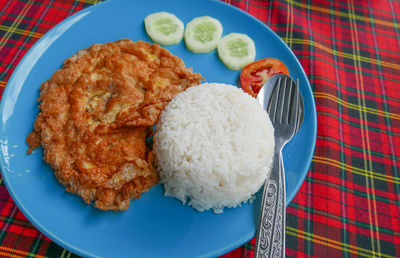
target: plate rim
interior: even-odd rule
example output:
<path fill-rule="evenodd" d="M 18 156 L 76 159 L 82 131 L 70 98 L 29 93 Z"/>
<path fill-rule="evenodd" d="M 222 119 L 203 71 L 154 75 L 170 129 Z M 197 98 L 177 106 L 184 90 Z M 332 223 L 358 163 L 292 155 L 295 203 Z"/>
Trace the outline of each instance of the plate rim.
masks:
<path fill-rule="evenodd" d="M 3 120 L 5 106 L 3 97 L 9 96 L 9 92 L 13 90 L 14 81 L 27 60 L 32 54 L 36 52 L 41 43 L 51 36 L 57 33 L 58 30 L 70 21 L 83 14 L 90 11 L 95 8 L 107 8 L 104 6 L 117 2 L 123 2 L 129 0 L 108 0 L 103 2 L 87 7 L 76 12 L 70 16 L 62 20 L 48 31 L 30 47 L 18 63 L 10 77 L 2 94 L 0 102 L 0 145 L 3 145 L 2 140 L 7 137 L 4 133 L 2 126 L 4 125 Z M 79 248 L 64 241 L 50 231 L 38 221 L 33 216 L 17 196 L 5 172 L 7 169 L 3 156 L 0 157 L 0 170 L 6 187 L 15 204 L 24 215 L 38 230 L 57 244 L 77 255 L 88 257 L 97 257 L 96 255 L 87 252 Z M 281 37 L 268 26 L 260 20 L 243 10 L 230 4 L 217 0 L 200 0 L 205 3 L 212 2 L 241 13 L 254 22 L 258 23 L 276 37 L 279 41 L 286 49 L 294 59 L 307 84 L 305 90 L 313 96 L 311 86 L 307 75 L 303 67 L 297 57 Z M 288 206 L 302 185 L 310 167 L 315 150 L 317 133 L 317 115 L 316 111 L 315 98 L 311 96 L 312 108 L 310 114 L 314 121 L 312 127 L 315 131 L 312 137 L 312 149 L 309 156 L 304 158 L 308 160 L 305 173 L 302 173 L 300 183 L 296 185 L 295 190 L 292 195 L 287 198 L 286 206 Z M 223 255 L 239 247 L 253 238 L 254 236 L 243 236 L 241 241 L 237 241 L 217 251 L 209 252 L 207 256 L 214 255 Z"/>

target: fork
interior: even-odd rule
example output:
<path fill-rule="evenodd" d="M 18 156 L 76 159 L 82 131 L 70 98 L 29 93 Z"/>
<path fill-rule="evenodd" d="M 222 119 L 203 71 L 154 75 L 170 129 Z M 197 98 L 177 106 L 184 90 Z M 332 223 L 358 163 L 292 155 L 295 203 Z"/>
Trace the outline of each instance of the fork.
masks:
<path fill-rule="evenodd" d="M 269 176 L 265 181 L 261 206 L 260 223 L 257 234 L 257 240 L 255 252 L 255 257 L 285 257 L 285 235 L 286 213 L 286 197 L 284 168 L 282 158 L 282 149 L 286 143 L 290 140 L 298 129 L 299 101 L 299 91 L 298 87 L 290 77 L 286 76 L 277 78 L 267 106 L 263 102 L 259 100 L 263 106 L 267 110 L 275 130 L 275 148 L 273 162 L 271 172 Z"/>

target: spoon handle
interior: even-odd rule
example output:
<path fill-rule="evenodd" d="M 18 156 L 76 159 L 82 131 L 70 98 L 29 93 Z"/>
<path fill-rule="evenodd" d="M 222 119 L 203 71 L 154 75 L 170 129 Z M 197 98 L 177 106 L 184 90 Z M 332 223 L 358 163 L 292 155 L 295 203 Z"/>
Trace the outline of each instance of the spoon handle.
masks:
<path fill-rule="evenodd" d="M 286 209 L 285 205 L 286 201 L 285 186 L 285 178 L 281 150 L 274 156 L 273 165 L 270 176 L 265 182 L 261 206 L 261 211 L 260 222 L 257 234 L 257 240 L 255 252 L 255 257 L 259 258 L 264 257 L 285 257 L 285 239 Z"/>

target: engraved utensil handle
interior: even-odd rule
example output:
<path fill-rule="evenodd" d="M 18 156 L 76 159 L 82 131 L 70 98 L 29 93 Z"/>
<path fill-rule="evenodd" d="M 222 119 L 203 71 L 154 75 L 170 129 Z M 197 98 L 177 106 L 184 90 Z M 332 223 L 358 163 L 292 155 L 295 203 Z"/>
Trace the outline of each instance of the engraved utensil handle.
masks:
<path fill-rule="evenodd" d="M 265 182 L 261 207 L 260 223 L 258 232 L 257 233 L 257 240 L 255 252 L 255 257 L 259 258 L 264 257 L 285 257 L 285 235 L 286 213 L 286 201 L 285 180 L 281 149 L 282 149 L 281 143 L 275 146 L 275 152 L 272 169 L 269 177 Z"/>

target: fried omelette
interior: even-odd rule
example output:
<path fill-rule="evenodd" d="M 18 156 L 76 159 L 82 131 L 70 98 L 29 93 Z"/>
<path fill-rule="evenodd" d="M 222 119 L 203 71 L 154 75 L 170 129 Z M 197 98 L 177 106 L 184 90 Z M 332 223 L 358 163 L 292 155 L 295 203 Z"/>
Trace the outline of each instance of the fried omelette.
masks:
<path fill-rule="evenodd" d="M 183 61 L 158 45 L 140 41 L 134 42 L 125 38 L 116 42 L 94 45 L 65 60 L 61 69 L 57 70 L 52 77 L 40 86 L 40 111 L 34 123 L 34 129 L 26 138 L 29 147 L 28 154 L 41 145 L 44 151 L 44 160 L 53 168 L 58 179 L 68 191 L 80 195 L 88 204 L 94 201 L 94 206 L 103 210 L 126 210 L 132 198 L 139 198 L 141 194 L 159 182 L 158 176 L 152 165 L 152 152 L 146 144 L 146 140 L 164 107 L 175 95 L 189 87 L 200 83 L 203 77 L 185 66 Z"/>

